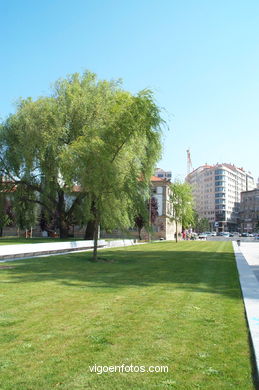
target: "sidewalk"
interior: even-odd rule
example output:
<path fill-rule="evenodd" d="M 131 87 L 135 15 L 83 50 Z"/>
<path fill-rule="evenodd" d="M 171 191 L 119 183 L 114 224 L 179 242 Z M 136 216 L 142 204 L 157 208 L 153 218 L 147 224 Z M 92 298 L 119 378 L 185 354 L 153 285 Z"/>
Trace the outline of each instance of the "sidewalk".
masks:
<path fill-rule="evenodd" d="M 242 246 L 238 247 L 236 242 L 233 241 L 233 246 L 235 253 L 236 260 L 244 303 L 245 307 L 246 315 L 254 351 L 257 375 L 259 378 L 259 243 L 240 242 Z"/>
<path fill-rule="evenodd" d="M 0 246 L 0 263 L 5 262 L 26 259 L 49 256 L 53 256 L 60 255 L 69 254 L 88 251 L 92 251 L 95 243 L 91 240 L 83 240 L 81 241 L 74 241 L 47 243 L 30 244 L 8 245 L 4 245 Z M 98 250 L 119 247 L 129 246 L 139 244 L 132 239 L 122 239 L 113 241 L 98 240 Z"/>

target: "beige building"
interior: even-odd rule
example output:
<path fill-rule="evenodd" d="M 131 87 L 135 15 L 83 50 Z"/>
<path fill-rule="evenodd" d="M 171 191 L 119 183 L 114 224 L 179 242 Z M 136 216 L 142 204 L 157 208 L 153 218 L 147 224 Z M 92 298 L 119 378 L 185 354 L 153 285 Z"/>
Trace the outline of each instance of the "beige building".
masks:
<path fill-rule="evenodd" d="M 170 180 L 164 179 L 154 176 L 153 175 L 151 179 L 152 191 L 152 196 L 157 199 L 158 211 L 158 216 L 154 225 L 153 226 L 154 233 L 157 238 L 163 238 L 167 240 L 171 240 L 175 239 L 175 235 L 176 231 L 175 223 L 170 220 L 173 214 L 172 205 L 170 201 Z M 178 226 L 179 239 L 181 235 L 181 226 Z"/>
<path fill-rule="evenodd" d="M 240 212 L 239 214 L 241 229 L 242 232 L 254 232 L 258 230 L 259 220 L 259 188 L 255 188 L 254 190 L 242 192 L 241 195 Z"/>
<path fill-rule="evenodd" d="M 200 217 L 208 219 L 211 225 L 211 230 L 224 231 L 233 231 L 238 229 L 238 216 L 240 208 L 241 192 L 253 189 L 254 187 L 254 180 L 250 173 L 243 170 L 243 168 L 237 168 L 235 165 L 223 163 L 224 164 L 208 165 L 201 166 L 187 175 L 186 180 L 192 187 L 194 199 L 195 208 Z"/>

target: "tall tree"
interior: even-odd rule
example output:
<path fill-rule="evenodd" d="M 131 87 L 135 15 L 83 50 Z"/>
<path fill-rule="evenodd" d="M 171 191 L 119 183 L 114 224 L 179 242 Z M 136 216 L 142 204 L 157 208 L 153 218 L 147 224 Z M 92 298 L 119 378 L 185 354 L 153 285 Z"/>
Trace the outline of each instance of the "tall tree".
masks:
<path fill-rule="evenodd" d="M 46 220 L 56 220 L 61 237 L 67 237 L 71 222 L 77 218 L 80 223 L 85 223 L 90 219 L 96 224 L 99 220 L 100 203 L 106 191 L 123 190 L 122 198 L 115 201 L 118 208 L 123 201 L 128 204 L 123 194 L 131 191 L 134 187 L 141 187 L 141 183 L 134 183 L 134 178 L 143 174 L 144 182 L 160 151 L 160 141 L 158 129 L 161 120 L 158 109 L 152 100 L 151 92 L 144 91 L 135 96 L 123 90 L 120 83 L 98 80 L 95 74 L 86 71 L 83 75 L 74 74 L 56 82 L 50 96 L 40 98 L 34 101 L 30 98 L 22 100 L 18 103 L 16 113 L 10 116 L 2 125 L 0 131 L 0 171 L 11 180 L 16 190 L 15 195 L 17 203 L 22 202 L 41 205 Z M 63 173 L 67 157 L 71 163 L 79 163 L 80 169 L 87 177 L 83 179 L 75 165 L 75 175 Z M 124 214 L 120 216 L 118 211 L 117 220 L 128 220 Z M 80 191 L 76 191 L 74 186 L 79 183 L 81 186 Z M 72 153 L 82 153 L 76 157 Z M 124 175 L 117 172 L 125 171 Z M 100 184 L 104 184 L 101 191 Z M 81 179 L 77 183 L 76 178 Z"/>
<path fill-rule="evenodd" d="M 100 122 L 90 130 L 87 137 L 77 137 L 63 152 L 61 156 L 62 163 L 61 172 L 67 184 L 72 187 L 75 182 L 79 184 L 83 192 L 87 193 L 88 201 L 87 213 L 90 212 L 90 218 L 94 223 L 94 246 L 93 261 L 97 260 L 97 247 L 98 227 L 101 223 L 103 228 L 110 229 L 117 227 L 122 228 L 133 226 L 136 213 L 136 203 L 141 204 L 139 200 L 148 198 L 150 178 L 161 151 L 160 138 L 160 126 L 162 122 L 159 110 L 153 100 L 152 92 L 146 90 L 139 93 L 135 96 L 118 88 L 115 95 L 107 103 L 105 120 Z"/>
<path fill-rule="evenodd" d="M 190 227 L 193 222 L 194 215 L 192 206 L 193 202 L 192 191 L 190 185 L 187 183 L 183 183 L 176 181 L 170 185 L 171 190 L 170 199 L 172 204 L 173 212 L 172 220 L 175 221 L 176 229 L 176 243 L 178 240 L 178 230 L 180 224 L 183 229 Z"/>

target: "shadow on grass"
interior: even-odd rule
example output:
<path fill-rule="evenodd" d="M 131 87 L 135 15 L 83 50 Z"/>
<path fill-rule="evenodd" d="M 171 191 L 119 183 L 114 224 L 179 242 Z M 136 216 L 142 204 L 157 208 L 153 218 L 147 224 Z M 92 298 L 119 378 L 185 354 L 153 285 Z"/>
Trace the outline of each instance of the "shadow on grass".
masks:
<path fill-rule="evenodd" d="M 91 253 L 84 253 L 29 260 L 12 263 L 15 267 L 0 271 L 7 276 L 7 280 L 2 279 L 2 283 L 26 283 L 54 281 L 71 288 L 94 289 L 103 288 L 107 291 L 117 288 L 161 285 L 167 289 L 178 288 L 198 292 L 205 292 L 219 294 L 223 294 L 228 297 L 240 299 L 240 290 L 234 256 L 231 250 L 223 252 L 213 252 L 214 247 L 207 251 L 198 246 L 193 250 L 179 250 L 175 245 L 171 251 L 168 246 L 163 250 L 158 250 L 157 246 L 153 245 L 150 250 L 146 247 L 141 250 L 136 247 L 127 249 L 102 251 L 100 256 L 109 261 L 94 263 L 90 263 Z"/>

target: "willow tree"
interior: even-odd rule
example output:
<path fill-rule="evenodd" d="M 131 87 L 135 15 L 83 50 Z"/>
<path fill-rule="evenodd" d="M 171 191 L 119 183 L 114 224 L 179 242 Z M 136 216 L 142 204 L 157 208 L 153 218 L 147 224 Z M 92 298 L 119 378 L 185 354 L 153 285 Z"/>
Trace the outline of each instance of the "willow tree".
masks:
<path fill-rule="evenodd" d="M 154 166 L 160 156 L 161 149 L 160 140 L 160 126 L 162 122 L 159 110 L 153 100 L 152 92 L 146 90 L 142 91 L 135 96 L 121 89 L 117 89 L 106 108 L 107 108 L 105 120 L 90 129 L 85 137 L 79 136 L 62 152 L 62 167 L 61 172 L 66 183 L 72 188 L 74 183 L 79 183 L 83 193 L 87 193 L 90 217 L 94 224 L 94 246 L 93 261 L 97 260 L 97 249 L 98 227 L 101 223 L 103 228 L 110 229 L 115 228 L 126 228 L 134 225 L 134 220 L 137 213 L 136 205 L 145 204 L 145 200 L 148 199 L 150 179 L 153 172 Z"/>
<path fill-rule="evenodd" d="M 96 228 L 101 220 L 103 226 L 125 226 L 131 224 L 135 197 L 142 196 L 146 191 L 148 179 L 160 153 L 160 129 L 161 120 L 159 110 L 153 100 L 152 94 L 148 91 L 143 91 L 135 96 L 123 90 L 120 82 L 99 80 L 94 73 L 86 72 L 81 75 L 74 74 L 58 81 L 54 84 L 51 95 L 37 99 L 23 99 L 18 103 L 16 113 L 12 115 L 2 124 L 0 132 L 0 171 L 12 182 L 15 189 L 14 194 L 17 198 L 16 203 L 40 205 L 46 219 L 56 219 L 61 237 L 67 237 L 71 221 L 78 221 L 82 224 L 92 220 Z"/>
<path fill-rule="evenodd" d="M 86 221 L 82 211 L 86 209 L 83 205 L 86 194 L 81 191 L 77 192 L 72 188 L 70 193 L 60 173 L 61 155 L 64 149 L 68 147 L 78 137 L 86 137 L 89 131 L 105 119 L 107 108 L 107 103 L 118 87 L 117 83 L 97 80 L 94 74 L 87 72 L 81 76 L 77 73 L 56 82 L 50 96 L 40 98 L 34 101 L 30 98 L 22 100 L 18 103 L 16 113 L 8 118 L 1 127 L 0 142 L 0 171 L 12 182 L 15 189 L 14 193 L 15 203 L 25 205 L 31 203 L 31 208 L 38 203 L 42 207 L 45 217 L 49 220 L 56 219 L 61 237 L 67 237 L 70 222 L 76 215 L 80 215 L 81 221 Z"/>

